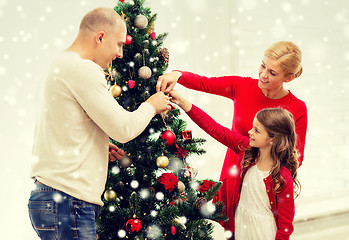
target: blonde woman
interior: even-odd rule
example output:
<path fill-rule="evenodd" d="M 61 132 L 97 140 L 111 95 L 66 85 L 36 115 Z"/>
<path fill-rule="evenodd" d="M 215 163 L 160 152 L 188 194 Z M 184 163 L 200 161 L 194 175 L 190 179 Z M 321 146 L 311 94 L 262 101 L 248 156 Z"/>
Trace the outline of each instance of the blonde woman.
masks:
<path fill-rule="evenodd" d="M 177 71 L 173 71 L 162 76 L 160 76 L 157 85 L 157 90 L 169 93 L 173 88 L 177 82 L 186 87 L 192 89 L 226 97 L 234 101 L 234 115 L 231 129 L 245 136 L 248 136 L 248 132 L 251 128 L 255 114 L 260 110 L 265 108 L 280 107 L 285 109 L 291 112 L 295 121 L 296 131 L 298 137 L 297 144 L 299 166 L 303 160 L 305 142 L 307 125 L 307 109 L 305 103 L 292 94 L 284 85 L 298 77 L 302 74 L 302 64 L 301 66 L 302 54 L 300 48 L 292 42 L 286 41 L 281 41 L 273 44 L 264 52 L 264 57 L 259 68 L 259 78 L 255 79 L 250 77 L 233 76 L 211 77 L 200 76 L 189 72 Z M 220 180 L 223 181 L 223 185 L 218 193 L 215 200 L 225 202 L 227 216 L 232 220 L 232 200 L 236 179 L 231 173 L 236 173 L 230 169 L 235 169 L 239 158 L 233 150 L 228 149 L 226 154 L 221 173 Z M 227 230 L 234 231 L 234 226 L 233 221 L 229 220 L 226 222 L 221 222 L 222 226 Z"/>

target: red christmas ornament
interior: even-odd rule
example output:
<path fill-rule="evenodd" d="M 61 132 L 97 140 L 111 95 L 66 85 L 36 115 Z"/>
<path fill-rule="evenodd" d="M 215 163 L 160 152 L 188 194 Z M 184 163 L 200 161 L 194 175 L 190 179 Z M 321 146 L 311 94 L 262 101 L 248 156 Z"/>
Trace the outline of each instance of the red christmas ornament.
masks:
<path fill-rule="evenodd" d="M 176 228 L 173 226 L 171 226 L 171 234 L 174 235 L 176 234 Z"/>
<path fill-rule="evenodd" d="M 174 133 L 173 132 L 169 130 L 165 130 L 165 131 L 161 133 L 160 138 L 165 140 L 166 141 L 166 145 L 169 146 L 173 145 L 176 141 L 176 137 Z"/>
<path fill-rule="evenodd" d="M 125 1 L 123 0 L 118 0 L 123 3 Z"/>
<path fill-rule="evenodd" d="M 151 32 L 153 33 L 149 34 L 152 40 L 154 40 L 156 36 L 156 33 L 155 32 Z"/>
<path fill-rule="evenodd" d="M 126 45 L 130 45 L 132 42 L 132 37 L 130 35 L 126 35 L 126 39 L 125 43 Z"/>
<path fill-rule="evenodd" d="M 128 80 L 128 85 L 131 89 L 135 86 L 136 82 L 133 80 Z"/>
<path fill-rule="evenodd" d="M 192 138 L 192 131 L 190 130 L 184 130 L 180 133 L 182 133 L 182 136 L 183 140 L 191 140 Z"/>
<path fill-rule="evenodd" d="M 134 218 L 133 219 L 129 219 L 126 223 L 126 229 L 129 234 L 131 234 L 139 232 L 142 227 L 142 224 L 140 220 L 134 216 Z"/>

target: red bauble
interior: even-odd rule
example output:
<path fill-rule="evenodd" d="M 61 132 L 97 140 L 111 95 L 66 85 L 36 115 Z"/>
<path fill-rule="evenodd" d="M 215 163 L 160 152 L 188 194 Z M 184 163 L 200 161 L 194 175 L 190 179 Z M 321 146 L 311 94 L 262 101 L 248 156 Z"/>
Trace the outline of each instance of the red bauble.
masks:
<path fill-rule="evenodd" d="M 126 35 L 126 39 L 125 43 L 126 45 L 130 45 L 132 42 L 132 37 L 130 35 Z"/>
<path fill-rule="evenodd" d="M 134 219 L 129 219 L 126 223 L 126 229 L 129 234 L 131 234 L 139 232 L 142 227 L 142 225 L 141 221 L 137 218 L 132 218 Z"/>
<path fill-rule="evenodd" d="M 165 130 L 165 131 L 161 133 L 160 138 L 165 140 L 166 141 L 166 145 L 169 146 L 173 145 L 176 141 L 176 137 L 174 133 L 173 132 L 169 130 Z"/>

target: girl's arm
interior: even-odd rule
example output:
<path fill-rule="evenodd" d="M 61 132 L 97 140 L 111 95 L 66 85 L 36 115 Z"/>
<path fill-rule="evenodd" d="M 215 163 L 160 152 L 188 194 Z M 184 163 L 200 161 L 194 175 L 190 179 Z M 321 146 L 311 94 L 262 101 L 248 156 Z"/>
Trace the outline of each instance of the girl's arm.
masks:
<path fill-rule="evenodd" d="M 238 155 L 241 150 L 244 150 L 248 146 L 249 142 L 248 138 L 229 129 L 223 126 L 218 123 L 207 114 L 199 108 L 192 104 L 187 100 L 180 96 L 177 91 L 173 90 L 169 93 L 172 97 L 171 101 L 175 103 L 184 110 L 193 121 L 201 128 L 207 133 L 221 143 L 235 151 Z"/>

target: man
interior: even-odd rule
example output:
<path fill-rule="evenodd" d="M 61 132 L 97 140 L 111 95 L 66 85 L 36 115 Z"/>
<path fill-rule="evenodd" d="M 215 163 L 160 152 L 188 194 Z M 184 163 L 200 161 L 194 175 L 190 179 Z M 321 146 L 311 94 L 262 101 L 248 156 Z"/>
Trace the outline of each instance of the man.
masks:
<path fill-rule="evenodd" d="M 30 218 L 34 228 L 41 239 L 69 239 L 90 240 L 96 239 L 96 219 L 99 213 L 99 209 L 103 204 L 101 197 L 104 189 L 107 176 L 109 137 L 123 143 L 131 140 L 139 135 L 146 127 L 154 115 L 170 109 L 169 98 L 161 92 L 153 95 L 134 112 L 129 112 L 125 110 L 117 103 L 108 90 L 103 69 L 107 69 L 112 60 L 123 57 L 122 49 L 126 38 L 126 26 L 122 18 L 113 9 L 99 8 L 86 14 L 81 22 L 78 35 L 72 45 L 55 60 L 50 68 L 41 86 L 39 112 L 35 135 L 33 151 L 34 159 L 31 172 L 31 176 L 35 181 L 36 188 L 32 191 L 28 205 Z M 120 159 L 124 152 L 113 145 L 114 151 L 109 156 L 110 160 Z"/>

